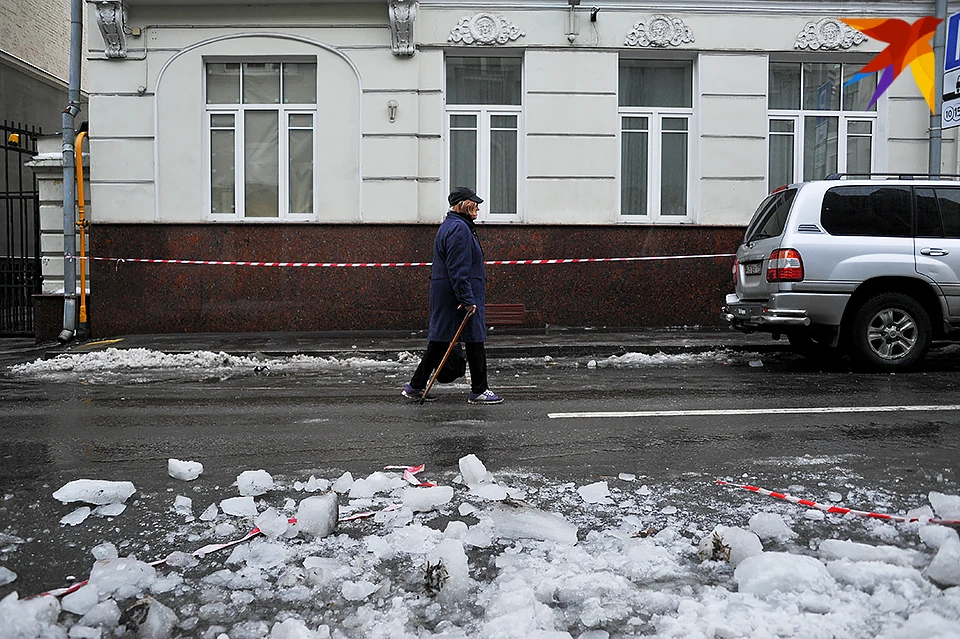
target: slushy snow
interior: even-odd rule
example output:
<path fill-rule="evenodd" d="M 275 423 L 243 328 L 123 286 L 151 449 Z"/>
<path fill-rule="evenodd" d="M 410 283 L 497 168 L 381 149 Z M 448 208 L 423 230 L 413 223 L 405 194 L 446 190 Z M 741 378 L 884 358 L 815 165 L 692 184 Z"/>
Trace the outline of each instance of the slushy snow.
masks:
<path fill-rule="evenodd" d="M 355 482 L 351 476 L 258 482 L 266 471 L 251 471 L 249 485 L 267 493 L 229 497 L 196 490 L 191 499 L 206 508 L 197 520 L 176 522 L 163 539 L 91 541 L 89 583 L 58 599 L 49 595 L 25 600 L 15 591 L 0 599 L 0 635 L 6 639 L 110 639 L 127 636 L 151 639 L 424 639 L 549 638 L 604 639 L 642 636 L 725 639 L 734 637 L 957 638 L 960 621 L 960 535 L 948 526 L 891 523 L 830 515 L 822 523 L 805 519 L 803 509 L 776 503 L 765 511 L 751 495 L 742 507 L 713 502 L 706 516 L 692 516 L 669 486 L 623 483 L 559 484 L 534 475 L 512 474 L 509 484 L 526 499 L 476 500 L 475 489 L 505 488 L 474 455 L 460 460 L 460 484 L 413 488 L 396 473 L 376 471 Z M 14 527 L 0 533 L 0 559 L 15 557 L 24 543 Z M 930 493 L 930 513 L 948 512 L 954 495 Z M 185 506 L 187 498 L 168 492 L 161 509 Z M 220 551 L 218 545 L 239 540 L 256 525 L 263 534 Z M 373 511 L 374 518 L 337 523 L 342 514 Z M 75 529 L 59 529 L 61 537 L 77 538 L 88 522 L 80 521 Z M 11 570 L 0 566 L 0 586 L 16 583 Z M 146 496 L 129 507 L 136 517 L 155 496 Z M 168 553 L 155 566 L 148 563 L 154 552 Z M 313 494 L 307 485 L 341 490 Z"/>

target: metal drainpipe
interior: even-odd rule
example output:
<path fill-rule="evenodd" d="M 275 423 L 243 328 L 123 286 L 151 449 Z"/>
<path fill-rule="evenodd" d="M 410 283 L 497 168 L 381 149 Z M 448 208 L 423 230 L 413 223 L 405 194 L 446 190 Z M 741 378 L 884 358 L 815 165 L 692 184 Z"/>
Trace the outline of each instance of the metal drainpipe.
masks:
<path fill-rule="evenodd" d="M 928 172 L 932 175 L 938 175 L 942 172 L 941 163 L 942 131 L 941 109 L 942 111 L 943 77 L 947 8 L 947 0 L 935 0 L 935 17 L 944 21 L 937 26 L 933 40 L 933 49 L 935 57 L 934 70 L 934 112 L 931 116 L 930 122 L 928 164 Z"/>
<path fill-rule="evenodd" d="M 62 343 L 70 341 L 76 333 L 77 315 L 76 270 L 76 227 L 75 174 L 75 119 L 80 111 L 80 88 L 82 45 L 82 22 L 83 0 L 71 0 L 70 68 L 69 73 L 68 104 L 62 114 L 63 196 L 64 260 L 64 310 L 63 329 L 57 339 Z"/>

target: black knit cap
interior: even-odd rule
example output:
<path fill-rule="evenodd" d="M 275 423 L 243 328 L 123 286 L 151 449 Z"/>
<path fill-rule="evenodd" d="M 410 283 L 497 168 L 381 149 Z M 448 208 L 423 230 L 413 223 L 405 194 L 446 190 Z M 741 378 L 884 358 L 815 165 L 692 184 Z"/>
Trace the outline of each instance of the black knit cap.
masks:
<path fill-rule="evenodd" d="M 469 200 L 479 204 L 483 202 L 483 201 L 472 188 L 464 186 L 454 187 L 448 197 L 449 206 L 453 206 L 463 201 Z"/>

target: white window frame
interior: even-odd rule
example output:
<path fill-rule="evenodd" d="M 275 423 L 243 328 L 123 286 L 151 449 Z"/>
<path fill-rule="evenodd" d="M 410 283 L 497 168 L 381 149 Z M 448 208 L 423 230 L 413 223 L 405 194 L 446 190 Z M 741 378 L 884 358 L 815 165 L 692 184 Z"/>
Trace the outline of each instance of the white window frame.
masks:
<path fill-rule="evenodd" d="M 619 185 L 617 203 L 619 221 L 626 223 L 665 224 L 688 223 L 693 222 L 693 163 L 694 153 L 693 108 L 674 108 L 620 107 L 618 115 L 618 130 L 617 141 L 620 160 L 617 167 L 617 181 Z M 687 211 L 686 215 L 663 215 L 661 211 L 662 197 L 660 185 L 662 176 L 660 170 L 662 166 L 661 158 L 663 129 L 662 122 L 664 118 L 685 118 L 687 122 L 687 160 L 686 193 Z M 639 215 L 622 212 L 622 176 L 623 164 L 622 151 L 623 121 L 625 117 L 648 117 L 647 182 L 647 215 Z"/>
<path fill-rule="evenodd" d="M 683 59 L 691 64 L 691 107 L 650 107 L 618 106 L 617 145 L 618 160 L 616 169 L 617 193 L 617 222 L 629 224 L 689 224 L 695 222 L 696 195 L 695 190 L 695 154 L 698 142 L 697 122 L 694 116 L 697 103 L 697 65 L 695 61 Z M 687 118 L 687 131 L 686 215 L 664 215 L 660 213 L 662 201 L 660 185 L 661 175 L 662 122 L 663 118 Z M 647 178 L 647 215 L 628 214 L 622 211 L 623 188 L 623 117 L 647 117 L 649 121 L 647 159 L 648 163 Z M 617 99 L 619 105 L 619 88 Z"/>
<path fill-rule="evenodd" d="M 317 126 L 318 104 L 286 104 L 282 102 L 269 104 L 206 104 L 206 63 L 246 63 L 269 62 L 273 63 L 298 62 L 316 63 L 316 59 L 272 59 L 266 60 L 253 57 L 238 59 L 204 59 L 203 87 L 201 95 L 204 105 L 202 146 L 204 173 L 204 220 L 209 221 L 242 221 L 247 223 L 310 222 L 319 218 L 319 179 L 316 169 L 319 157 L 319 150 Z M 279 119 L 278 139 L 279 191 L 279 217 L 245 217 L 245 172 L 243 148 L 245 136 L 245 113 L 254 111 L 276 111 Z M 310 115 L 312 119 L 313 143 L 312 147 L 313 179 L 313 214 L 289 213 L 290 200 L 289 175 L 290 168 L 289 145 L 290 115 Z M 210 155 L 211 123 L 213 115 L 234 115 L 234 164 L 235 168 L 234 213 L 212 213 L 211 159 Z M 317 93 L 319 99 L 319 73 Z"/>
<path fill-rule="evenodd" d="M 450 166 L 451 162 L 451 117 L 455 115 L 477 115 L 477 179 L 476 192 L 486 201 L 481 206 L 477 221 L 488 223 L 513 223 L 522 222 L 524 218 L 525 182 L 525 137 L 522 99 L 525 92 L 526 68 L 525 60 L 521 59 L 521 105 L 475 105 L 461 104 L 451 105 L 446 102 L 446 68 L 447 62 L 445 57 L 443 67 L 445 114 L 444 130 L 446 138 L 445 151 L 444 181 L 447 185 L 446 193 L 460 184 L 451 184 Z M 517 116 L 517 137 L 516 212 L 508 214 L 491 214 L 488 205 L 490 191 L 491 117 L 500 116 Z M 465 57 L 465 52 L 457 51 L 456 57 Z M 480 57 L 495 57 L 488 54 Z"/>
<path fill-rule="evenodd" d="M 886 110 L 886 93 L 879 97 L 874 111 L 864 111 L 842 110 L 835 110 L 797 109 L 767 109 L 767 122 L 765 180 L 768 192 L 783 185 L 771 183 L 770 162 L 771 122 L 775 120 L 790 120 L 794 122 L 793 174 L 791 183 L 798 183 L 804 181 L 803 164 L 803 149 L 806 121 L 806 117 L 838 117 L 837 136 L 837 173 L 847 173 L 848 127 L 849 122 L 871 121 L 871 147 L 870 172 L 882 171 L 885 157 L 881 143 L 886 138 L 882 131 L 883 120 L 879 115 Z M 769 60 L 768 65 L 768 79 L 769 77 L 769 63 L 784 62 L 781 60 Z M 841 62 L 841 64 L 856 67 L 856 63 Z M 775 133 L 779 136 L 787 136 L 783 133 Z M 801 75 L 801 92 L 803 79 Z M 815 63 L 820 60 L 810 60 Z"/>

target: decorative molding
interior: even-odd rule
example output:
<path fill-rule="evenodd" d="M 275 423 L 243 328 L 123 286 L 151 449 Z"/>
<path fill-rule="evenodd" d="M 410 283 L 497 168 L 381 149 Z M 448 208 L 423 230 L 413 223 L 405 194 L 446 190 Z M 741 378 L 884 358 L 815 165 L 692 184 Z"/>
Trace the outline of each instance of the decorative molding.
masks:
<path fill-rule="evenodd" d="M 807 23 L 797 37 L 794 49 L 827 50 L 848 49 L 853 46 L 861 44 L 867 41 L 867 37 L 860 32 L 834 18 L 824 18 L 818 21 Z"/>
<path fill-rule="evenodd" d="M 108 58 L 126 58 L 125 25 L 125 8 L 122 0 L 99 0 L 95 3 L 97 21 L 105 46 L 104 52 Z"/>
<path fill-rule="evenodd" d="M 473 16 L 461 18 L 458 24 L 452 31 L 447 41 L 455 43 L 486 45 L 506 44 L 526 35 L 525 33 L 503 16 L 496 16 L 486 13 L 479 13 Z"/>
<path fill-rule="evenodd" d="M 681 44 L 694 42 L 693 32 L 684 22 L 681 18 L 677 18 L 658 14 L 652 16 L 646 21 L 638 21 L 627 36 L 625 42 L 625 46 L 640 47 L 655 47 L 680 46 Z"/>
<path fill-rule="evenodd" d="M 417 6 L 416 0 L 388 0 L 388 4 L 392 39 L 392 53 L 396 56 L 412 57 L 415 53 L 414 36 L 413 38 Z"/>

